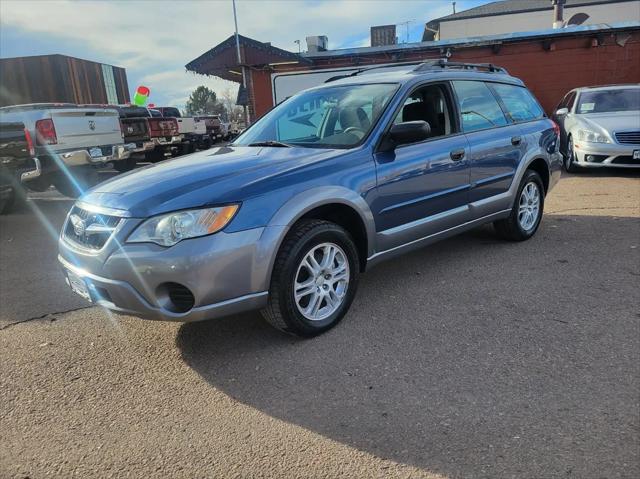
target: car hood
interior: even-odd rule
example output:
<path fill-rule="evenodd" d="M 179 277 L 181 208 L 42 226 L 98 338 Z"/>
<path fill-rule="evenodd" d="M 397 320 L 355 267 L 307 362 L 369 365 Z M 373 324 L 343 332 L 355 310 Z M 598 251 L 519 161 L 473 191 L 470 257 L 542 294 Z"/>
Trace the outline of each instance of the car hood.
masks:
<path fill-rule="evenodd" d="M 314 163 L 326 160 L 343 154 L 345 150 L 271 147 L 234 147 L 226 146 L 200 152 L 175 159 L 168 160 L 121 175 L 98 185 L 84 194 L 79 200 L 88 204 L 128 211 L 129 216 L 143 218 L 175 210 L 241 201 L 262 194 L 265 190 L 264 183 L 275 176 L 280 176 Z"/>
<path fill-rule="evenodd" d="M 612 134 L 617 131 L 640 130 L 640 111 L 625 111 L 626 112 L 584 114 L 578 115 L 586 127 L 597 127 Z"/>

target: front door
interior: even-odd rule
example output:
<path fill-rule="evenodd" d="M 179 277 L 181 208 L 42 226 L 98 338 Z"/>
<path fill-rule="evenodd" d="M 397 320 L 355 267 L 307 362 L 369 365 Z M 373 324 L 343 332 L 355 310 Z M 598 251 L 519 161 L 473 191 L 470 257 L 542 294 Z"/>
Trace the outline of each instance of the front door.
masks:
<path fill-rule="evenodd" d="M 378 186 L 374 200 L 371 205 L 375 218 L 381 249 L 386 249 L 427 236 L 463 221 L 468 202 L 469 178 L 468 144 L 464 135 L 460 134 L 449 85 L 443 82 L 419 87 L 407 96 L 393 123 L 422 120 L 430 124 L 431 134 L 427 141 L 399 146 L 391 151 L 375 153 Z"/>

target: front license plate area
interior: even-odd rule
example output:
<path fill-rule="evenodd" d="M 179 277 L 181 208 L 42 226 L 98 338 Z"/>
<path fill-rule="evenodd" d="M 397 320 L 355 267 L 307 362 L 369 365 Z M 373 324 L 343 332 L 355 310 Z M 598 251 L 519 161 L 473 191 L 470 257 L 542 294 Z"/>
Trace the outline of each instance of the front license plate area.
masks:
<path fill-rule="evenodd" d="M 632 158 L 635 160 L 640 160 L 640 150 L 633 150 L 633 153 Z"/>
<path fill-rule="evenodd" d="M 67 270 L 67 277 L 68 283 L 72 291 L 79 295 L 88 301 L 92 303 L 92 299 L 89 290 L 85 281 L 79 276 L 71 271 Z"/>

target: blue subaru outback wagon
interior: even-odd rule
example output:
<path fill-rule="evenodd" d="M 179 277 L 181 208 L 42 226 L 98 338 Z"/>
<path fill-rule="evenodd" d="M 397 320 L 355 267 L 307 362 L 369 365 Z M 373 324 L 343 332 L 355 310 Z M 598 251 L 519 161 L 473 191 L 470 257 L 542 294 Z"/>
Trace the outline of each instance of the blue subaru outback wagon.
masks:
<path fill-rule="evenodd" d="M 516 242 L 534 236 L 542 218 L 545 196 L 558 180 L 562 163 L 558 150 L 558 130 L 523 83 L 496 66 L 438 62 L 415 64 L 391 71 L 380 68 L 333 79 L 320 86 L 299 93 L 274 108 L 229 145 L 166 161 L 113 178 L 85 193 L 70 210 L 59 240 L 59 258 L 68 286 L 88 300 L 112 310 L 151 319 L 189 321 L 215 318 L 250 310 L 262 310 L 264 317 L 278 329 L 302 336 L 314 336 L 336 325 L 346 314 L 355 295 L 360 274 L 378 262 L 491 221 L 500 237 Z"/>

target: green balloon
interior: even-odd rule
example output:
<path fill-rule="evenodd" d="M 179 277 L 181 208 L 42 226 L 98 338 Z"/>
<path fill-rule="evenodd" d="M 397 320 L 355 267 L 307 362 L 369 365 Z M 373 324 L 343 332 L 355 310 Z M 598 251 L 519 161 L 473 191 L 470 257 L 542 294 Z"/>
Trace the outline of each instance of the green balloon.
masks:
<path fill-rule="evenodd" d="M 142 95 L 137 92 L 136 92 L 133 99 L 133 103 L 137 106 L 145 106 L 146 103 L 148 98 L 148 95 Z"/>

